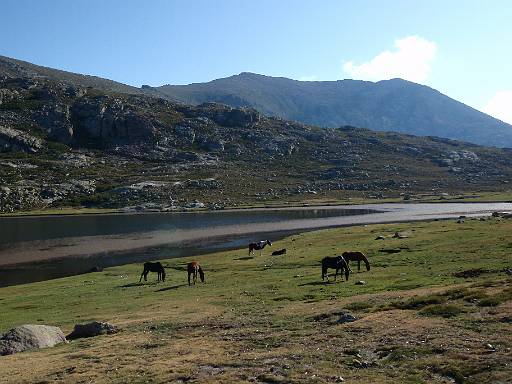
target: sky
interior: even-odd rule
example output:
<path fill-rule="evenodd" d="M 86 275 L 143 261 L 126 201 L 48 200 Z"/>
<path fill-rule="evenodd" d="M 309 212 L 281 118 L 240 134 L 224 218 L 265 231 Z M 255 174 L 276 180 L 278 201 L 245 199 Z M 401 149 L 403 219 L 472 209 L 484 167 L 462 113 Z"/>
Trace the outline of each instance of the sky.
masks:
<path fill-rule="evenodd" d="M 375 81 L 398 77 L 429 86 L 455 99 L 512 124 L 512 1 L 508 0 L 331 0 L 28 0 L 0 0 L 0 54 L 42 65 L 74 72 L 95 75 L 137 86 L 203 82 L 244 72 L 250 72 L 310 81 L 337 80 L 349 78 Z"/>

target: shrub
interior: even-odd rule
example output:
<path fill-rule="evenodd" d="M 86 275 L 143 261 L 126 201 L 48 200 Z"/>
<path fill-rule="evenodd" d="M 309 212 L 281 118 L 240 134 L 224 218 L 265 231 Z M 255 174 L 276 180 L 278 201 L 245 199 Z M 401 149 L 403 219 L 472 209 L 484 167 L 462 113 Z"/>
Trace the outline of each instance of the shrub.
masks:
<path fill-rule="evenodd" d="M 419 313 L 424 316 L 440 316 L 446 318 L 450 318 L 458 315 L 463 312 L 462 308 L 456 305 L 448 304 L 436 304 L 434 305 L 430 305 L 422 309 Z"/>

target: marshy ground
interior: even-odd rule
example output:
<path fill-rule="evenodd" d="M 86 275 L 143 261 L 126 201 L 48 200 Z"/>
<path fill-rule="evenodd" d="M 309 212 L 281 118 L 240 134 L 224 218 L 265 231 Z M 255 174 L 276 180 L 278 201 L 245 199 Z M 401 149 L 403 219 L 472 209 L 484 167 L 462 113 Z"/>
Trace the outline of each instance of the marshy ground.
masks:
<path fill-rule="evenodd" d="M 512 278 L 506 271 L 512 267 L 512 220 L 492 219 L 481 221 L 474 219 L 459 223 L 447 221 L 362 226 L 324 230 L 295 235 L 278 242 L 260 256 L 248 257 L 246 249 L 163 261 L 167 268 L 167 282 L 156 284 L 156 275 L 150 275 L 148 283 L 138 283 L 142 265 L 125 265 L 90 274 L 0 289 L 0 332 L 24 323 L 56 325 L 68 333 L 75 324 L 94 320 L 111 322 L 121 328 L 120 333 L 73 341 L 53 348 L 0 357 L 0 381 L 8 383 L 115 383 L 202 382 L 323 383 L 340 382 L 363 383 L 509 383 L 512 375 Z M 353 271 L 348 282 L 321 282 L 320 261 L 323 256 L 338 254 L 346 250 L 361 250 L 367 254 L 372 265 L 371 271 L 358 273 L 356 263 L 351 264 Z M 192 259 L 200 261 L 206 272 L 206 283 L 190 287 L 186 283 L 185 264 Z M 357 316 L 356 322 L 338 324 L 341 312 Z M 270 251 L 287 247 L 287 255 L 270 256 Z M 408 237 L 392 238 L 397 230 Z M 364 280 L 366 285 L 355 285 L 358 280 Z M 374 240 L 379 235 L 385 236 L 385 240 Z"/>

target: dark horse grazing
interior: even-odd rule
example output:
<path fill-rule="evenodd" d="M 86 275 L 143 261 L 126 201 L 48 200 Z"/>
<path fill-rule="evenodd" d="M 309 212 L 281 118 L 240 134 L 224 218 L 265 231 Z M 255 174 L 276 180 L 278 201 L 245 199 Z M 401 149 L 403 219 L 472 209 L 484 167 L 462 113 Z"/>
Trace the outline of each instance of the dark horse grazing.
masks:
<path fill-rule="evenodd" d="M 360 265 L 362 260 L 365 263 L 367 271 L 371 270 L 370 269 L 370 264 L 366 256 L 362 252 L 356 251 L 354 252 L 344 252 L 342 255 L 347 263 L 348 266 L 350 261 L 357 261 L 358 263 L 358 273 L 360 270 Z"/>
<path fill-rule="evenodd" d="M 349 275 L 349 269 L 347 263 L 344 258 L 345 257 L 340 256 L 332 257 L 327 256 L 322 259 L 322 281 L 326 276 L 328 281 L 327 268 L 336 269 L 334 280 L 336 280 L 336 277 L 339 271 L 341 277 L 344 269 L 345 272 L 345 277 L 348 282 Z"/>
<path fill-rule="evenodd" d="M 197 274 L 199 273 L 200 278 L 203 283 L 205 282 L 204 272 L 198 262 L 194 261 L 187 264 L 188 280 L 189 287 L 191 284 L 191 279 L 190 281 L 191 274 L 193 277 L 193 282 L 195 286 L 195 284 L 197 280 Z"/>
<path fill-rule="evenodd" d="M 249 255 L 254 254 L 254 250 L 260 250 L 260 256 L 261 256 L 263 248 L 267 245 L 272 246 L 272 243 L 268 240 L 263 240 L 258 242 L 252 243 L 249 244 Z"/>
<path fill-rule="evenodd" d="M 147 276 L 149 272 L 157 272 L 158 274 L 158 282 L 160 282 L 160 280 L 165 281 L 165 278 L 166 274 L 164 268 L 160 262 L 152 263 L 154 262 L 147 262 L 145 263 L 144 264 L 144 269 L 141 275 L 139 282 L 141 281 L 143 277 L 146 282 L 147 280 Z"/>

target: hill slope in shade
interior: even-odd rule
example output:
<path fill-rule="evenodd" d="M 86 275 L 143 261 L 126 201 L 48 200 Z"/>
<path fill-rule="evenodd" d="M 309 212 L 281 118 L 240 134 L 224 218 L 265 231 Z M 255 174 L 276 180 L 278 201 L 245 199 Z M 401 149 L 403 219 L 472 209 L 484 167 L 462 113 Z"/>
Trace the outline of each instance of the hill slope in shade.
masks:
<path fill-rule="evenodd" d="M 152 88 L 144 86 L 143 91 L 157 93 L 172 100 L 192 104 L 200 104 L 204 102 L 219 102 L 235 107 L 245 106 L 254 108 L 264 114 L 302 122 L 323 127 L 335 127 L 349 125 L 381 131 L 393 131 L 417 135 L 442 137 L 498 147 L 512 147 L 512 126 L 474 109 L 426 86 L 399 79 L 376 82 L 350 80 L 305 82 L 279 77 L 272 77 L 249 73 L 242 74 L 209 82 L 186 85 L 167 85 Z"/>

